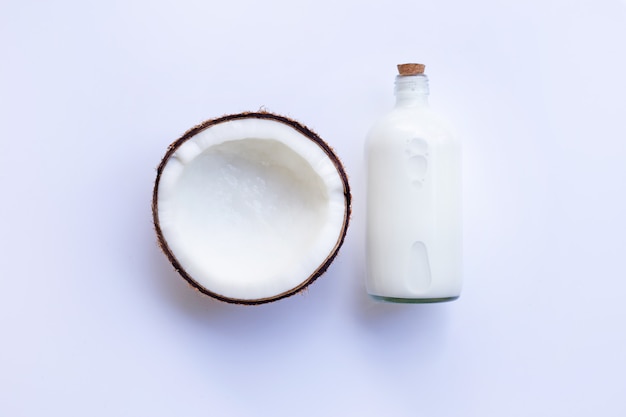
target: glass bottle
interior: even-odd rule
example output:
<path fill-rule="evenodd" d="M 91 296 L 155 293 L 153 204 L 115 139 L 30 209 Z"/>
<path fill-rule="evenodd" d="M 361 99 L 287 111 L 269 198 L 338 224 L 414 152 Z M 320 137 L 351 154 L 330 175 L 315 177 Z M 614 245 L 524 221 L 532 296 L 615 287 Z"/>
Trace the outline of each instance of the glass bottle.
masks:
<path fill-rule="evenodd" d="M 462 284 L 461 148 L 444 121 L 431 110 L 428 104 L 428 80 L 422 64 L 398 64 L 399 73 L 395 81 L 396 106 L 372 127 L 366 141 L 367 202 L 366 238 L 367 268 L 366 289 L 375 300 L 406 303 L 424 303 L 454 300 L 459 297 Z"/>

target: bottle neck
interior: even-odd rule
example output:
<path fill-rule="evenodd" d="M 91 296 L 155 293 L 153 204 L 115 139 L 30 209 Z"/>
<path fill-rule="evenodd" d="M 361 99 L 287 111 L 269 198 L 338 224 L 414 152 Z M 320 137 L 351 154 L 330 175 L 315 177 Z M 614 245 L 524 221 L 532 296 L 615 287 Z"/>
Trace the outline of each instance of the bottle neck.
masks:
<path fill-rule="evenodd" d="M 428 96 L 429 94 L 428 79 L 427 75 L 413 75 L 409 76 L 396 76 L 395 85 L 396 107 L 409 107 L 428 106 Z"/>

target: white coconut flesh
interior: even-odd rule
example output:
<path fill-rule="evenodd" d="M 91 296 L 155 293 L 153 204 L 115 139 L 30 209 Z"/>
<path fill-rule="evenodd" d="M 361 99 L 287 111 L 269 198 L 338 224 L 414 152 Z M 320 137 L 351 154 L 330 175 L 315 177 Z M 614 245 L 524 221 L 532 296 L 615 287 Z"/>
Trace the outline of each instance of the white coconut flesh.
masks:
<path fill-rule="evenodd" d="M 183 142 L 165 162 L 157 186 L 157 216 L 162 237 L 171 253 L 188 276 L 199 286 L 220 297 L 241 301 L 272 299 L 300 287 L 316 273 L 341 243 L 347 223 L 347 201 L 342 177 L 330 157 L 317 143 L 287 124 L 272 119 L 242 118 L 211 125 Z"/>

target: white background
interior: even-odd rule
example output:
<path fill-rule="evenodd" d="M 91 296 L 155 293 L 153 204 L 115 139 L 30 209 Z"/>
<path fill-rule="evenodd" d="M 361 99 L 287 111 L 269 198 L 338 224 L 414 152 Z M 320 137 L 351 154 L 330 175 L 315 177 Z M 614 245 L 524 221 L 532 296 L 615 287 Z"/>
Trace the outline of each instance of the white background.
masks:
<path fill-rule="evenodd" d="M 617 0 L 496 2 L 492 1 L 153 1 L 1 1 L 0 12 L 0 416 L 625 416 L 626 408 L 626 2 Z M 344 247 L 329 271 L 304 294 L 257 308 L 222 304 L 193 291 L 178 277 L 156 246 L 150 207 L 155 168 L 170 142 L 202 119 L 263 107 L 293 117 L 314 129 L 337 150 L 350 176 L 355 198 L 353 218 Z M 364 293 L 362 141 L 373 120 L 391 107 L 395 63 L 426 62 L 431 85 L 431 105 L 452 120 L 464 144 L 464 294 L 454 303 L 418 306 L 375 304 Z"/>

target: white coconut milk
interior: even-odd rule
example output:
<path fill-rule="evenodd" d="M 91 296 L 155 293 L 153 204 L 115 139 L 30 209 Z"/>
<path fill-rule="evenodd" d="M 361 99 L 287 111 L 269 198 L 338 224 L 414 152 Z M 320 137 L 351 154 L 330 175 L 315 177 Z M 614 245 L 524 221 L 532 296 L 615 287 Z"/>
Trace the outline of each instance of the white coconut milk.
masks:
<path fill-rule="evenodd" d="M 397 99 L 395 108 L 376 123 L 369 133 L 366 144 L 367 194 L 367 274 L 366 285 L 368 293 L 378 300 L 399 302 L 431 302 L 452 300 L 459 296 L 461 289 L 462 256 L 461 215 L 461 146 L 453 137 L 443 121 L 432 112 L 428 105 L 428 78 L 423 75 L 397 76 L 395 94 Z"/>

